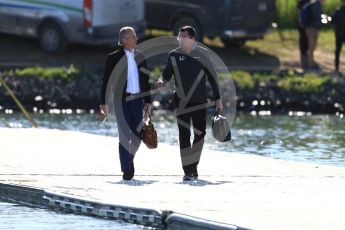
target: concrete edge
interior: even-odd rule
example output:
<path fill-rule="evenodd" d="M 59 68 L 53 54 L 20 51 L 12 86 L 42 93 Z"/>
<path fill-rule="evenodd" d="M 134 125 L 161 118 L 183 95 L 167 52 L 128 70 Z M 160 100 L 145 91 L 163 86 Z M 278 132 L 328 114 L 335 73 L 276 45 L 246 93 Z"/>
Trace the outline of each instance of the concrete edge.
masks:
<path fill-rule="evenodd" d="M 160 228 L 164 228 L 163 213 L 161 210 L 139 208 L 135 207 L 127 206 L 123 206 L 103 203 L 73 196 L 57 194 L 50 192 L 45 192 L 42 198 L 44 205 L 52 208 L 56 208 L 80 214 L 95 216 L 103 218 L 119 220 L 129 223 Z"/>
<path fill-rule="evenodd" d="M 88 199 L 75 196 L 52 192 L 37 188 L 26 186 L 0 183 L 0 201 L 23 204 L 30 206 L 35 206 L 79 214 L 114 220 L 123 221 L 127 223 L 141 225 L 149 227 L 153 227 L 159 229 L 182 229 L 209 230 L 249 230 L 233 225 L 216 222 L 187 215 L 173 212 L 174 211 L 142 208 L 138 207 L 118 205 L 103 203 L 96 200 Z"/>
<path fill-rule="evenodd" d="M 188 230 L 192 229 L 205 230 L 216 230 L 214 229 L 221 230 L 248 230 L 250 229 L 243 228 L 233 225 L 217 222 L 212 221 L 205 219 L 200 218 L 178 213 L 172 213 L 167 217 L 166 222 L 170 229 Z"/>
<path fill-rule="evenodd" d="M 0 200 L 4 201 L 20 203 L 21 204 L 35 205 L 40 206 L 42 203 L 42 198 L 44 194 L 44 190 L 26 186 L 7 184 L 0 183 Z"/>

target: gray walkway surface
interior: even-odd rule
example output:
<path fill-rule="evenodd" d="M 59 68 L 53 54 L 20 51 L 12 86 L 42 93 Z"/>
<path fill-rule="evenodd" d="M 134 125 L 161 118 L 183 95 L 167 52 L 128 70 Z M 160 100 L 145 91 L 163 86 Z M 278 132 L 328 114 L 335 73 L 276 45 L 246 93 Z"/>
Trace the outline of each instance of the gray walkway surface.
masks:
<path fill-rule="evenodd" d="M 182 171 L 178 147 L 159 143 L 158 149 L 150 150 L 142 144 L 135 159 L 136 174 L 134 180 L 130 182 L 122 181 L 117 151 L 118 147 L 118 138 L 67 131 L 40 129 L 11 129 L 1 128 L 0 133 L 0 183 L 31 186 L 58 193 L 114 204 L 162 210 L 168 210 L 193 216 L 252 229 L 276 229 L 283 230 L 314 229 L 345 229 L 345 168 L 291 162 L 253 155 L 228 152 L 204 151 L 199 167 L 199 180 L 188 183 L 182 183 Z"/>

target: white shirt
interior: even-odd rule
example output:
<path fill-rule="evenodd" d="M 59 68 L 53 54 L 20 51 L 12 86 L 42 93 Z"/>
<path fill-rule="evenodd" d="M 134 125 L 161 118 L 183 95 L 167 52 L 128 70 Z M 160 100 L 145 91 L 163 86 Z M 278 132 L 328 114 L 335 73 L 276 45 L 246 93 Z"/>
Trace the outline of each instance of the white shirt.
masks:
<path fill-rule="evenodd" d="M 134 49 L 133 49 L 130 51 L 129 51 L 125 49 L 126 57 L 127 55 L 128 66 L 127 85 L 126 93 L 140 93 L 139 77 L 138 68 L 134 58 Z"/>

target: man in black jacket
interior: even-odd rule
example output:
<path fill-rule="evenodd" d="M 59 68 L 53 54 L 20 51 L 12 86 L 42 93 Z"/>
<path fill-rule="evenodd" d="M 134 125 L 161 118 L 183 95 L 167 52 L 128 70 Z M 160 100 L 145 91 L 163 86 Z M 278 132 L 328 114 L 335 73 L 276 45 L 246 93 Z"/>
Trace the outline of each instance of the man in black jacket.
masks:
<path fill-rule="evenodd" d="M 332 22 L 334 23 L 335 27 L 336 44 L 335 57 L 335 70 L 338 74 L 339 70 L 340 54 L 341 53 L 342 45 L 345 41 L 345 0 L 342 0 L 342 3 L 340 7 L 338 7 L 332 17 Z"/>
<path fill-rule="evenodd" d="M 174 95 L 174 99 L 178 124 L 180 151 L 184 174 L 183 181 L 190 181 L 198 178 L 197 167 L 200 159 L 206 132 L 206 108 L 208 108 L 206 86 L 206 76 L 213 90 L 216 101 L 216 107 L 219 111 L 223 108 L 217 80 L 217 75 L 211 59 L 206 49 L 197 45 L 195 41 L 196 35 L 195 29 L 190 26 L 185 26 L 179 29 L 178 39 L 180 47 L 170 52 L 167 61 L 165 68 L 162 74 L 162 78 L 156 83 L 156 88 L 164 86 L 171 78 L 174 74 L 175 85 L 176 89 Z M 191 121 L 193 125 L 194 135 L 193 145 L 190 141 L 191 134 L 190 130 L 191 126 Z"/>
<path fill-rule="evenodd" d="M 119 152 L 122 172 L 124 181 L 133 179 L 135 169 L 133 160 L 141 142 L 142 138 L 142 128 L 143 110 L 149 113 L 151 98 L 149 92 L 150 88 L 149 83 L 149 76 L 142 72 L 141 68 L 146 68 L 146 64 L 144 55 L 135 49 L 137 42 L 137 37 L 133 27 L 123 27 L 119 33 L 119 40 L 118 45 L 121 47 L 108 55 L 105 66 L 101 94 L 101 102 L 100 109 L 102 114 L 107 118 L 108 112 L 108 105 L 106 105 L 106 95 L 114 96 L 114 106 L 116 119 L 118 128 L 119 142 Z"/>

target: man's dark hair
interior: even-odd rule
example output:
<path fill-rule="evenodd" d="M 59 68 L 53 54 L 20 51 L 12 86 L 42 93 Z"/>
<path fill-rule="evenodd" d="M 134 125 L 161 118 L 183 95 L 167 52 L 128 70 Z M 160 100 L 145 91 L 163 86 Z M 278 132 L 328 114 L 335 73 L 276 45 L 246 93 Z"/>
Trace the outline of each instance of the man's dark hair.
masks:
<path fill-rule="evenodd" d="M 196 33 L 195 29 L 191 26 L 184 26 L 180 28 L 179 31 L 182 32 L 183 32 L 187 31 L 190 38 L 194 38 L 196 37 Z"/>

